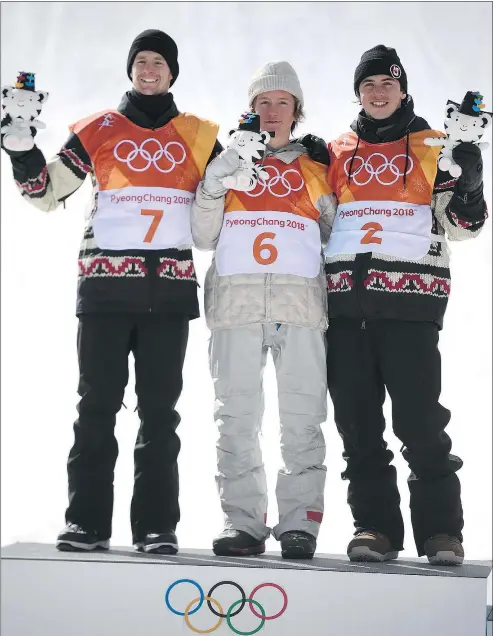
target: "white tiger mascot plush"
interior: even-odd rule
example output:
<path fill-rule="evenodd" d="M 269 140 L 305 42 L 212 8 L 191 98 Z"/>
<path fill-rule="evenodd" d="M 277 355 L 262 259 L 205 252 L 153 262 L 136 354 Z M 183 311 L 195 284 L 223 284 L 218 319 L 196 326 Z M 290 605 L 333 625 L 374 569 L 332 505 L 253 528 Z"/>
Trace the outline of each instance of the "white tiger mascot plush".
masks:
<path fill-rule="evenodd" d="M 468 91 L 460 105 L 450 100 L 446 104 L 444 128 L 447 134 L 447 138 L 425 138 L 424 143 L 430 146 L 443 146 L 440 152 L 438 160 L 438 167 L 443 171 L 448 171 L 452 177 L 459 178 L 463 169 L 453 160 L 452 150 L 462 142 L 469 142 L 473 143 L 483 150 L 489 147 L 489 143 L 479 141 L 486 130 L 492 123 L 492 113 L 482 112 L 484 105 L 482 101 L 483 96 L 478 92 Z"/>
<path fill-rule="evenodd" d="M 252 113 L 246 113 L 241 116 L 238 130 L 232 131 L 228 142 L 227 147 L 235 149 L 240 158 L 240 166 L 233 174 L 223 178 L 222 183 L 225 188 L 247 192 L 251 191 L 256 187 L 258 179 L 265 181 L 269 175 L 261 166 L 254 161 L 263 159 L 266 144 L 269 142 L 272 135 L 267 132 L 260 132 L 260 118 L 258 114 Z"/>
<path fill-rule="evenodd" d="M 15 87 L 9 86 L 2 86 L 2 121 L 1 132 L 3 136 L 3 145 L 7 150 L 16 151 L 27 151 L 34 147 L 34 137 L 31 129 L 43 129 L 47 126 L 36 118 L 41 114 L 42 106 L 46 103 L 49 94 L 45 91 L 35 91 L 34 73 L 20 72 Z"/>

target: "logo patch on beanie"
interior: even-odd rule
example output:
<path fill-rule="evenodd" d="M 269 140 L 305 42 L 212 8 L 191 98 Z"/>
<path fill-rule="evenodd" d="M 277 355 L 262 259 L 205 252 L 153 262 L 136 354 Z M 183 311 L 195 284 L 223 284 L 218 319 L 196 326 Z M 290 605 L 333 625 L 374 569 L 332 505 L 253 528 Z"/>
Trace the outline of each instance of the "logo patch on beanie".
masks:
<path fill-rule="evenodd" d="M 402 74 L 402 70 L 401 69 L 397 64 L 393 64 L 390 68 L 390 72 L 393 78 L 400 78 Z"/>

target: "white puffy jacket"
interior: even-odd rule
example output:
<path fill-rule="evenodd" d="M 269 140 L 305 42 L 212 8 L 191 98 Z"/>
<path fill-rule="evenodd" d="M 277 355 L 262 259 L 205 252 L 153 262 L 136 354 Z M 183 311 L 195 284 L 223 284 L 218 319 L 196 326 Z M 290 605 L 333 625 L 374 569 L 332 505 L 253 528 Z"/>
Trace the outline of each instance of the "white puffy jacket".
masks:
<path fill-rule="evenodd" d="M 319 274 L 315 279 L 286 274 L 238 274 L 226 276 L 218 276 L 214 258 L 206 275 L 204 300 L 207 326 L 212 330 L 236 327 L 256 323 L 279 323 L 323 330 L 327 329 L 327 294 L 323 257 L 321 253 Z M 206 193 L 200 182 L 191 211 L 192 234 L 196 247 L 202 250 L 215 250 L 223 223 L 225 195 L 214 198 Z M 327 243 L 336 208 L 336 201 L 334 195 L 321 195 L 315 204 L 320 214 L 319 222 L 322 244 Z M 289 165 L 299 157 L 307 151 L 301 144 L 292 143 L 275 151 L 268 149 L 267 157 L 274 157 Z"/>

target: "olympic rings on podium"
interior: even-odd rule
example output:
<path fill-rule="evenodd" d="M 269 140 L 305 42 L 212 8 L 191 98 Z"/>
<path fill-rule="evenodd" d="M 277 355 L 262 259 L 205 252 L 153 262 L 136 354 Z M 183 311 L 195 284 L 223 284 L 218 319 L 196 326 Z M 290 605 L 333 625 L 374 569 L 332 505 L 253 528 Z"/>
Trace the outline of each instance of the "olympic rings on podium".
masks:
<path fill-rule="evenodd" d="M 196 582 L 190 579 L 181 579 L 176 581 L 168 587 L 165 598 L 166 605 L 171 612 L 177 615 L 184 616 L 185 614 L 184 612 L 180 612 L 174 609 L 169 602 L 169 594 L 173 588 L 181 583 L 189 583 L 193 585 L 198 589 L 200 596 L 200 601 L 198 606 L 191 612 L 188 614 L 193 614 L 199 610 L 203 603 L 204 599 L 204 593 L 200 585 Z"/>
<path fill-rule="evenodd" d="M 204 634 L 211 633 L 217 629 L 221 624 L 223 620 L 222 615 L 223 609 L 220 603 L 216 600 L 208 596 L 204 598 L 208 601 L 209 606 L 211 602 L 215 603 L 219 609 L 221 614 L 219 620 L 212 628 L 205 630 L 200 630 L 192 625 L 189 620 L 189 614 L 195 612 L 202 605 L 200 605 L 192 612 L 189 611 L 193 605 L 195 603 L 201 599 L 199 597 L 192 600 L 187 606 L 185 610 L 184 615 L 185 621 L 187 625 L 193 632 L 198 633 Z"/>
<path fill-rule="evenodd" d="M 237 602 L 242 604 L 239 609 L 231 615 L 233 617 L 240 613 L 244 607 L 246 602 L 246 596 L 244 591 L 242 587 L 238 584 L 232 581 L 221 581 L 215 584 L 209 591 L 208 596 L 210 597 L 215 589 L 222 585 L 231 585 L 235 587 L 239 590 L 242 597 L 240 601 Z M 223 614 L 221 609 L 221 613 L 217 613 L 212 607 L 209 600 L 208 605 L 210 610 L 217 616 L 222 618 L 226 618 L 228 614 Z"/>
<path fill-rule="evenodd" d="M 249 636 L 257 633 L 264 625 L 266 620 L 273 620 L 281 616 L 286 610 L 288 603 L 288 598 L 284 589 L 278 584 L 269 582 L 260 584 L 255 587 L 247 599 L 243 589 L 239 584 L 233 581 L 221 581 L 212 586 L 206 595 L 201 586 L 195 581 L 191 579 L 179 579 L 170 585 L 166 591 L 165 600 L 168 609 L 177 616 L 184 616 L 185 622 L 191 631 L 201 634 L 212 633 L 218 629 L 225 617 L 231 630 L 240 636 Z M 252 597 L 263 587 L 273 587 L 280 591 L 283 597 L 283 604 L 280 610 L 275 615 L 267 616 L 264 607 Z M 171 605 L 169 596 L 172 590 L 181 583 L 188 583 L 196 587 L 200 595 L 189 602 L 184 612 L 180 612 Z M 233 626 L 231 619 L 239 614 L 247 603 L 252 613 L 260 620 L 260 624 L 253 631 L 241 631 Z M 212 597 L 212 593 L 222 585 L 231 585 L 237 588 L 241 595 L 240 599 L 232 603 L 226 613 L 219 602 Z M 192 624 L 189 617 L 194 614 L 202 607 L 205 599 L 212 614 L 219 618 L 216 624 L 205 630 L 200 630 Z M 254 605 L 260 610 L 260 614 L 255 610 Z M 241 607 L 233 611 L 237 604 Z M 212 603 L 216 606 L 217 610 L 213 608 Z"/>
<path fill-rule="evenodd" d="M 254 588 L 250 595 L 250 599 L 253 599 L 254 594 L 263 587 L 273 587 L 279 590 L 283 597 L 283 605 L 280 611 L 276 614 L 268 617 L 266 616 L 263 617 L 256 613 L 250 603 L 250 608 L 252 612 L 255 616 L 259 618 L 263 618 L 266 620 L 273 620 L 277 618 L 283 614 L 287 607 L 288 601 L 287 595 L 285 591 L 282 587 L 277 584 L 273 583 L 263 583 Z"/>
<path fill-rule="evenodd" d="M 265 622 L 265 618 L 261 617 L 261 622 L 259 626 L 253 630 L 248 632 L 238 631 L 232 624 L 230 618 L 231 614 L 230 613 L 233 608 L 237 604 L 243 602 L 240 600 L 235 602 L 229 607 L 227 618 L 227 622 L 231 630 L 235 633 L 241 636 L 250 636 L 258 632 L 264 626 Z M 256 601 L 250 598 L 245 600 L 250 604 L 254 604 L 258 606 L 264 616 L 265 616 L 265 612 L 263 607 Z M 259 614 L 254 614 L 257 616 Z"/>

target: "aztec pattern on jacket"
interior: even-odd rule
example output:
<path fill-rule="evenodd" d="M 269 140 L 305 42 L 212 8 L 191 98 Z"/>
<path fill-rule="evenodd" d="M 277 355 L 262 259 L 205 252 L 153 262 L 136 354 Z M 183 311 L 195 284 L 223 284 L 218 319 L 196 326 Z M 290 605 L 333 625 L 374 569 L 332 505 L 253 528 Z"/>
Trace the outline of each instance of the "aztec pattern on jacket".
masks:
<path fill-rule="evenodd" d="M 305 146 L 292 142 L 283 148 L 268 151 L 262 167 L 270 174 L 267 181 L 248 193 L 229 190 L 224 197 L 212 198 L 199 186 L 192 208 L 192 233 L 195 245 L 200 249 L 216 250 L 205 280 L 205 309 L 207 325 L 212 330 L 242 326 L 255 323 L 280 323 L 325 330 L 327 326 L 327 299 L 322 249 L 330 231 L 328 223 L 329 214 L 335 207 L 326 182 L 326 166 L 307 158 Z"/>
<path fill-rule="evenodd" d="M 451 281 L 446 240 L 457 241 L 475 237 L 480 233 L 487 215 L 481 186 L 477 192 L 461 196 L 460 181 L 437 169 L 436 157 L 439 149 L 425 146 L 422 139 L 430 135 L 444 135 L 431 130 L 426 121 L 414 115 L 411 97 L 400 111 L 400 119 L 383 141 L 375 133 L 362 113 L 352 125 L 352 130 L 329 144 L 329 162 L 328 181 L 338 200 L 339 208 L 350 228 L 359 229 L 358 238 L 343 242 L 334 231 L 333 237 L 340 249 L 330 250 L 330 238 L 326 265 L 329 318 L 348 317 L 362 320 L 379 318 L 436 322 L 441 328 L 450 292 Z M 380 252 L 375 244 L 380 242 L 386 227 L 394 232 L 393 239 L 402 230 L 392 254 Z M 427 218 L 432 235 L 431 244 L 428 239 L 425 251 L 421 249 L 424 231 L 415 220 L 420 214 Z M 355 249 L 354 240 L 366 244 Z"/>
<path fill-rule="evenodd" d="M 179 114 L 171 94 L 167 95 L 166 108 L 157 121 L 153 121 L 137 107 L 134 91 L 125 94 L 117 111 L 104 111 L 71 125 L 71 135 L 56 157 L 47 163 L 37 146 L 24 155 L 11 157 L 16 183 L 22 195 L 41 210 L 48 212 L 54 209 L 81 186 L 87 174 L 91 175 L 93 196 L 79 255 L 77 315 L 95 312 L 139 312 L 158 311 L 187 314 L 191 319 L 199 316 L 197 282 L 193 260 L 189 213 L 192 199 L 209 160 L 223 149 L 216 139 L 218 126 L 189 114 Z"/>

